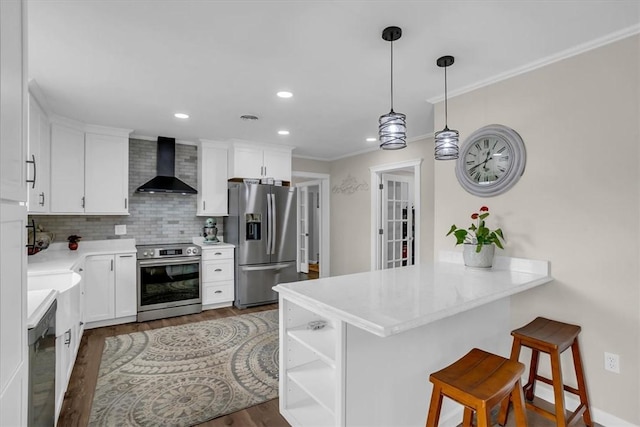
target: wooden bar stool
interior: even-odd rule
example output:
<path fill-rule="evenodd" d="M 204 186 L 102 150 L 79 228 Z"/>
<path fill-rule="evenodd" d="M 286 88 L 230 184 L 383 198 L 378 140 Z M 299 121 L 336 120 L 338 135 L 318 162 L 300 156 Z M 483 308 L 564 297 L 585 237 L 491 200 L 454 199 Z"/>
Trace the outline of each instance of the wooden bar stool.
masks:
<path fill-rule="evenodd" d="M 431 398 L 426 427 L 436 427 L 439 421 L 443 397 L 446 396 L 463 405 L 464 409 L 463 427 L 472 427 L 473 412 L 477 414 L 477 426 L 482 427 L 487 427 L 491 426 L 490 417 L 490 410 L 503 400 L 508 400 L 511 395 L 514 403 L 514 410 L 518 427 L 527 425 L 524 401 L 520 379 L 525 370 L 524 364 L 511 360 L 474 348 L 467 354 L 457 361 L 441 370 L 430 375 L 430 380 L 434 385 Z"/>
<path fill-rule="evenodd" d="M 584 374 L 578 341 L 578 336 L 581 330 L 580 326 L 559 322 L 541 317 L 537 318 L 523 327 L 512 331 L 513 341 L 511 356 L 511 360 L 518 361 L 520 352 L 522 346 L 529 347 L 532 351 L 528 382 L 524 387 L 527 408 L 555 422 L 560 427 L 566 427 L 577 421 L 581 414 L 584 422 L 588 427 L 592 425 Z M 533 401 L 536 381 L 541 381 L 553 386 L 555 412 L 551 412 L 534 405 Z M 571 346 L 578 389 L 563 384 L 560 354 Z M 549 354 L 550 358 L 552 380 L 537 374 L 540 351 Z M 564 390 L 580 397 L 580 404 L 572 414 L 565 413 Z M 502 404 L 499 418 L 500 424 L 505 425 L 507 420 L 509 401 L 505 400 Z"/>

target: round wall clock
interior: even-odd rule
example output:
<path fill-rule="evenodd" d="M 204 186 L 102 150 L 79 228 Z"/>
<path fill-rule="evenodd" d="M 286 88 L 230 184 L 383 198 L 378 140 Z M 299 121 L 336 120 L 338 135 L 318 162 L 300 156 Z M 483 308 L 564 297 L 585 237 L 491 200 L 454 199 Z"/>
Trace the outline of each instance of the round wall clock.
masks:
<path fill-rule="evenodd" d="M 493 124 L 481 128 L 472 133 L 462 144 L 455 170 L 458 181 L 465 190 L 472 194 L 482 197 L 489 197 L 503 193 L 512 187 L 517 182 L 524 171 L 526 162 L 526 152 L 523 140 L 515 130 L 502 125 Z"/>

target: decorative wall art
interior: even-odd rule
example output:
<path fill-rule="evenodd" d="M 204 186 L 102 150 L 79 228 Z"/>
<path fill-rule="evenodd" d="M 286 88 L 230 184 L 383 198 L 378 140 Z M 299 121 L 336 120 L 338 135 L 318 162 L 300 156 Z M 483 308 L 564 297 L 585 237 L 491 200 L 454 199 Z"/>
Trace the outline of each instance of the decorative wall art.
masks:
<path fill-rule="evenodd" d="M 358 191 L 369 191 L 369 184 L 365 182 L 358 182 L 357 178 L 354 177 L 350 174 L 348 174 L 339 185 L 334 185 L 332 188 L 332 192 L 338 194 L 343 194 L 350 195 Z"/>

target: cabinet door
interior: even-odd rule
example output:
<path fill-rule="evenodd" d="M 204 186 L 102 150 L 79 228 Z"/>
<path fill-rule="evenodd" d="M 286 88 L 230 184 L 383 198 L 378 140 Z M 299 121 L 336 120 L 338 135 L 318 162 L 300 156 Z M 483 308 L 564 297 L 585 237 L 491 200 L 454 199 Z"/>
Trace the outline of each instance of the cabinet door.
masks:
<path fill-rule="evenodd" d="M 228 169 L 227 156 L 228 151 L 225 147 L 220 147 L 205 143 L 201 143 L 199 147 L 198 160 L 198 202 L 197 215 L 204 216 L 228 216 L 227 169 Z"/>
<path fill-rule="evenodd" d="M 260 178 L 264 176 L 263 171 L 263 150 L 261 149 L 249 147 L 233 147 L 233 163 L 230 178 Z"/>
<path fill-rule="evenodd" d="M 0 208 L 0 276 L 0 425 L 26 425 L 26 401 L 28 370 L 27 347 L 26 304 L 26 271 L 27 265 L 25 244 L 26 207 L 13 204 L 2 202 Z M 5 1 L 0 1 L 1 6 Z"/>
<path fill-rule="evenodd" d="M 30 94 L 29 98 L 28 135 L 28 157 L 34 164 L 30 166 L 27 172 L 28 179 L 35 182 L 28 184 L 28 207 L 29 213 L 40 213 L 49 212 L 49 202 L 50 198 L 49 189 L 50 143 L 50 125 L 47 117 L 34 98 Z"/>
<path fill-rule="evenodd" d="M 0 194 L 3 199 L 17 201 L 26 201 L 27 194 L 26 179 L 26 148 L 25 139 L 27 130 L 26 103 L 26 59 L 24 54 L 26 47 L 26 39 L 23 35 L 23 6 L 21 1 L 4 1 L 0 2 L 0 93 Z"/>
<path fill-rule="evenodd" d="M 115 269 L 116 273 L 115 280 L 115 317 L 133 316 L 137 314 L 136 269 L 136 257 L 132 254 L 116 255 L 115 260 L 116 264 Z"/>
<path fill-rule="evenodd" d="M 58 123 L 53 123 L 51 129 L 51 213 L 84 213 L 84 132 Z"/>
<path fill-rule="evenodd" d="M 105 135 L 86 133 L 85 144 L 85 213 L 124 214 L 128 213 L 128 138 L 119 136 Z"/>
<path fill-rule="evenodd" d="M 86 321 L 90 322 L 113 319 L 115 314 L 114 303 L 114 280 L 115 276 L 114 272 L 115 266 L 114 255 L 88 256 L 85 261 L 85 274 L 84 278 L 85 292 L 85 313 Z"/>
<path fill-rule="evenodd" d="M 272 177 L 276 180 L 291 181 L 291 169 L 292 167 L 291 152 L 289 151 L 271 150 L 264 150 L 264 176 Z"/>

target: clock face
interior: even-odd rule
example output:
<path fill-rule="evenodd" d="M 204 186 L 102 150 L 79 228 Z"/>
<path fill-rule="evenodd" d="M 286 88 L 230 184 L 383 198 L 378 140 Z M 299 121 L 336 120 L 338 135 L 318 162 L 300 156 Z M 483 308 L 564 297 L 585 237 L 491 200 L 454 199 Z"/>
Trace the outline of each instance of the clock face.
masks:
<path fill-rule="evenodd" d="M 518 133 L 512 129 L 501 125 L 488 125 L 472 133 L 464 142 L 461 147 L 461 155 L 457 158 L 456 169 L 456 175 L 461 186 L 470 193 L 478 196 L 485 197 L 493 196 L 505 192 L 515 184 L 523 173 L 526 161 L 526 152 L 523 141 Z"/>
<path fill-rule="evenodd" d="M 489 185 L 501 179 L 507 173 L 511 166 L 513 157 L 513 151 L 510 144 L 503 138 L 498 136 L 488 135 L 488 136 L 476 139 L 464 153 L 464 164 L 465 172 L 472 181 L 481 185 Z"/>

